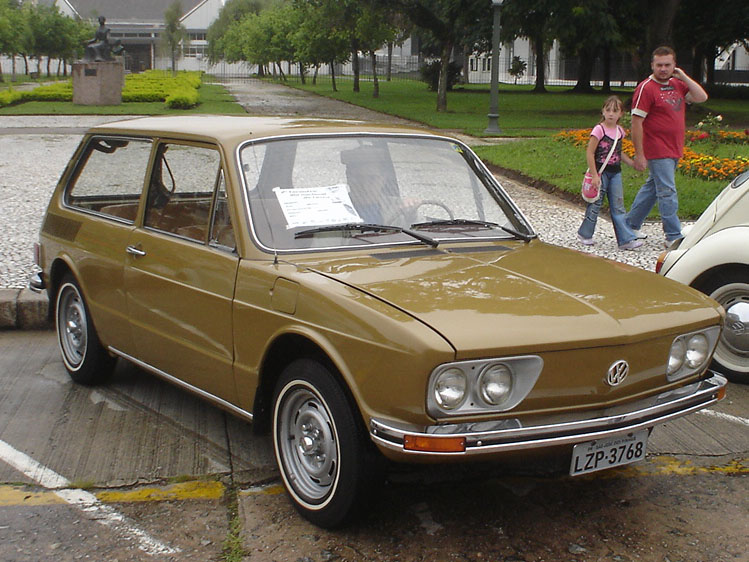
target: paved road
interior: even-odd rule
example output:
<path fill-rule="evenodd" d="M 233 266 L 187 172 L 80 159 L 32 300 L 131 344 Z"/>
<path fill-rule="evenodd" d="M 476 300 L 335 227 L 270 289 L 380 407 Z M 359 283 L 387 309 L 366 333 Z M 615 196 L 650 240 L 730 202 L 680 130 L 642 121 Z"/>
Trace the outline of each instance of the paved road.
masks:
<path fill-rule="evenodd" d="M 746 560 L 747 454 L 749 450 L 749 386 L 730 385 L 727 399 L 708 411 L 657 427 L 650 439 L 648 460 L 633 467 L 573 480 L 558 476 L 521 476 L 498 467 L 472 468 L 452 467 L 411 472 L 394 467 L 377 501 L 368 508 L 363 522 L 341 532 L 325 532 L 301 521 L 281 492 L 269 439 L 252 435 L 252 426 L 122 361 L 109 384 L 96 388 L 72 384 L 61 362 L 54 332 L 10 331 L 0 335 L 0 495 L 0 561 L 71 560 L 218 560 L 232 521 L 237 521 L 248 560 L 310 561 L 345 560 L 561 560 L 663 560 L 664 544 L 670 560 Z"/>

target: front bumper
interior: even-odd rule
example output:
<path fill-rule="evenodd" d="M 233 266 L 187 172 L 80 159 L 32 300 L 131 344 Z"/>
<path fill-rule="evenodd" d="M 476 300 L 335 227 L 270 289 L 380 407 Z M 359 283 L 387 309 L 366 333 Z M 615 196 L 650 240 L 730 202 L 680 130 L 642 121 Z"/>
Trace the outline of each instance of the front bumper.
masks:
<path fill-rule="evenodd" d="M 29 287 L 32 291 L 36 293 L 40 293 L 46 289 L 46 285 L 42 276 L 41 273 L 35 273 L 30 277 L 29 282 Z"/>
<path fill-rule="evenodd" d="M 377 445 L 401 454 L 421 456 L 461 456 L 491 454 L 522 450 L 548 448 L 607 438 L 651 427 L 702 409 L 718 402 L 725 396 L 726 378 L 713 372 L 709 378 L 672 390 L 631 403 L 604 409 L 564 415 L 539 417 L 530 422 L 514 418 L 473 423 L 445 424 L 418 427 L 401 425 L 373 418 L 370 423 L 371 438 Z M 441 441 L 453 444 L 463 442 L 462 450 L 440 446 Z M 421 444 L 413 448 L 412 443 Z"/>

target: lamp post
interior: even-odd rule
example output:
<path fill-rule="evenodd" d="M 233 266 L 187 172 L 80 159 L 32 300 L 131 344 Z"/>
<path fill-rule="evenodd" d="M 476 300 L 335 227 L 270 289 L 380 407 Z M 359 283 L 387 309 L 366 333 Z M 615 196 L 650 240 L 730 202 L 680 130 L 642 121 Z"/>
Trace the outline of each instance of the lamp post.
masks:
<path fill-rule="evenodd" d="M 489 121 L 485 133 L 488 134 L 501 134 L 498 124 L 498 97 L 499 65 L 500 35 L 500 10 L 504 0 L 492 0 L 493 14 L 492 46 L 491 67 L 490 104 L 488 116 Z"/>

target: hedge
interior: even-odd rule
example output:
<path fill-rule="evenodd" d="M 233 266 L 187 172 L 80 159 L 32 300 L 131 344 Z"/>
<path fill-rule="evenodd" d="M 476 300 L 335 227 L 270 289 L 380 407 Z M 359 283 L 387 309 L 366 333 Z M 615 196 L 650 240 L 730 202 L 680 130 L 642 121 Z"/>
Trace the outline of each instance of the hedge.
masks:
<path fill-rule="evenodd" d="M 202 72 L 195 71 L 185 72 L 178 72 L 174 77 L 169 71 L 150 70 L 142 73 L 126 75 L 122 95 L 122 102 L 153 102 L 164 101 L 169 108 L 187 109 L 200 103 L 198 90 L 202 83 Z M 0 107 L 28 101 L 50 101 L 71 102 L 73 98 L 72 80 L 68 80 L 49 85 L 40 86 L 30 91 L 16 91 L 12 89 L 0 92 Z"/>

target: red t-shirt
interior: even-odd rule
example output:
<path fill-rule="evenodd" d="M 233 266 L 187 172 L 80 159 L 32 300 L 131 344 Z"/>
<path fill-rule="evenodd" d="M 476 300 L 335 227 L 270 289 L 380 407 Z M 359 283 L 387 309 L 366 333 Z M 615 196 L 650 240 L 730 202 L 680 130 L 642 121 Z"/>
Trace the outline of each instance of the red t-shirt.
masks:
<path fill-rule="evenodd" d="M 632 114 L 643 117 L 643 148 L 646 159 L 673 158 L 681 158 L 683 153 L 685 130 L 685 114 L 686 102 L 685 97 L 688 91 L 688 86 L 682 81 L 672 77 L 667 84 L 662 84 L 650 78 L 640 83 L 635 90 L 633 98 Z"/>

